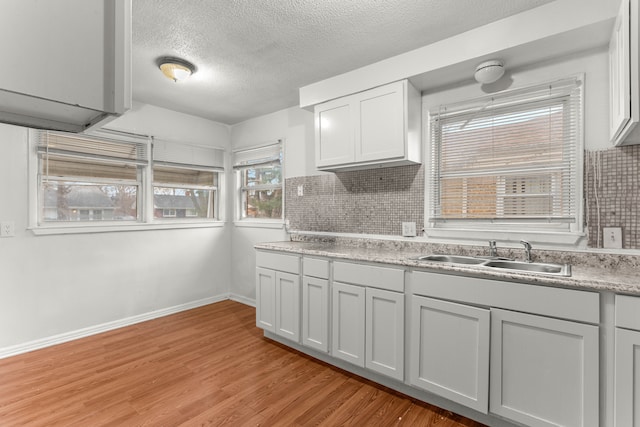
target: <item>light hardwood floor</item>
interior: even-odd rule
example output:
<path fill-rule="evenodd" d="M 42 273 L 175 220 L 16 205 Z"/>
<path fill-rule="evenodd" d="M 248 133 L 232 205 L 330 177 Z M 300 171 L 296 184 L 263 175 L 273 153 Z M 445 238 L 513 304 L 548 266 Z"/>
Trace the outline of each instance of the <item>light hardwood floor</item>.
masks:
<path fill-rule="evenodd" d="M 255 309 L 233 301 L 225 301 L 56 346 L 0 360 L 0 426 L 191 426 L 214 425 L 250 426 L 342 426 L 482 426 L 475 422 L 418 401 L 321 362 L 262 337 L 262 330 L 255 327 Z"/>

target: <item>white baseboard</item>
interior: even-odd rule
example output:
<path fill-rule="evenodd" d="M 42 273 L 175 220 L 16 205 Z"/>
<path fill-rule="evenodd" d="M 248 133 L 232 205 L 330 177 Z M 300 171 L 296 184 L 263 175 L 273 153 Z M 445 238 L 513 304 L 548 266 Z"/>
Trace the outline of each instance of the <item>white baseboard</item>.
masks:
<path fill-rule="evenodd" d="M 206 298 L 138 315 L 85 328 L 56 335 L 40 339 L 9 347 L 0 348 L 0 359 L 40 349 L 115 329 L 154 319 L 210 304 L 230 299 L 240 302 L 245 302 L 238 299 L 240 297 L 223 294 L 218 296 Z"/>
<path fill-rule="evenodd" d="M 229 299 L 255 308 L 256 306 L 255 299 L 251 299 L 243 296 L 241 295 L 231 293 L 229 296 Z"/>

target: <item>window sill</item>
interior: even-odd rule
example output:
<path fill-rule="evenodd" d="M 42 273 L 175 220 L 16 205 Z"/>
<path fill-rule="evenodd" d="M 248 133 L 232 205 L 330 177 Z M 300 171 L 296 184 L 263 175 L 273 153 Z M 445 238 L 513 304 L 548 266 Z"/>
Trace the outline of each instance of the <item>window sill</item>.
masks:
<path fill-rule="evenodd" d="M 506 230 L 502 231 L 494 230 L 470 229 L 443 229 L 427 228 L 424 235 L 430 240 L 444 241 L 448 242 L 455 241 L 463 241 L 473 243 L 480 243 L 484 244 L 489 240 L 495 240 L 505 242 L 517 242 L 524 240 L 534 243 L 547 246 L 570 247 L 574 248 L 579 246 L 581 240 L 585 237 L 585 233 L 564 231 L 524 231 Z"/>
<path fill-rule="evenodd" d="M 276 229 L 283 229 L 285 225 L 283 220 L 253 220 L 247 219 L 245 220 L 238 220 L 234 221 L 234 226 L 239 227 L 257 228 Z"/>
<path fill-rule="evenodd" d="M 209 221 L 205 222 L 199 221 L 187 221 L 183 222 L 165 222 L 143 223 L 96 225 L 89 224 L 75 225 L 57 225 L 33 227 L 29 228 L 34 235 L 80 234 L 87 233 L 124 232 L 131 231 L 144 231 L 155 230 L 178 229 L 201 228 L 219 228 L 225 225 L 225 221 Z"/>

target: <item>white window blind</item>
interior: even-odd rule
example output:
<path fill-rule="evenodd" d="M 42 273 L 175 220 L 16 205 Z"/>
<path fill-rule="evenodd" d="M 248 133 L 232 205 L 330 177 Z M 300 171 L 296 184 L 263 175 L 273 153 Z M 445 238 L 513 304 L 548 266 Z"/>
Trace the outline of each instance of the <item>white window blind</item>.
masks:
<path fill-rule="evenodd" d="M 218 171 L 220 172 L 224 171 L 224 150 L 217 148 L 192 145 L 169 141 L 154 139 L 153 144 L 153 154 L 154 164 L 167 166 L 205 169 Z"/>
<path fill-rule="evenodd" d="M 38 136 L 37 148 L 41 161 L 41 171 L 43 180 L 54 177 L 70 177 L 129 179 L 136 180 L 137 166 L 144 166 L 148 164 L 148 152 L 146 143 L 127 142 L 112 140 L 104 138 L 96 138 L 85 135 L 66 134 L 47 131 L 39 131 Z"/>
<path fill-rule="evenodd" d="M 251 167 L 252 168 L 273 165 L 280 165 L 282 156 L 282 144 L 280 140 L 277 143 L 255 148 L 240 150 L 233 152 L 233 169 L 239 169 Z"/>
<path fill-rule="evenodd" d="M 579 198 L 578 183 L 578 163 L 582 134 L 582 81 L 576 77 L 551 83 L 503 93 L 462 104 L 443 106 L 432 113 L 431 124 L 432 157 L 431 164 L 430 203 L 431 207 L 430 220 L 436 224 L 455 220 L 497 222 L 510 221 L 557 222 L 576 222 Z"/>

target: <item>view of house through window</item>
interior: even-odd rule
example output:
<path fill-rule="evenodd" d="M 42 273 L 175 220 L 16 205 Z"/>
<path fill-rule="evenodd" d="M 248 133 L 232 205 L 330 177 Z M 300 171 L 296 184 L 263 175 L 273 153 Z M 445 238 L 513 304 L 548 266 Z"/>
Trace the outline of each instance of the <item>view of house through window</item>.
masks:
<path fill-rule="evenodd" d="M 141 171 L 147 163 L 145 146 L 138 144 L 95 139 L 84 136 L 69 135 L 49 132 L 40 132 L 37 146 L 39 162 L 39 222 L 91 221 L 136 221 L 139 217 L 138 200 L 141 183 Z"/>
<path fill-rule="evenodd" d="M 219 174 L 224 168 L 224 150 L 166 142 L 159 142 L 153 152 L 153 160 L 149 159 L 151 139 L 135 137 L 140 141 L 121 140 L 86 135 L 44 131 L 34 131 L 34 142 L 38 158 L 38 223 L 95 222 L 113 221 L 142 223 L 157 219 L 217 219 Z M 145 212 L 143 188 L 153 196 L 153 212 Z M 149 165 L 152 169 L 153 182 L 146 183 Z"/>
<path fill-rule="evenodd" d="M 277 143 L 264 147 L 234 152 L 234 168 L 239 177 L 239 201 L 240 219 L 254 218 L 265 219 L 283 219 L 283 189 L 281 144 Z"/>
<path fill-rule="evenodd" d="M 217 189 L 218 173 L 214 171 L 200 170 L 188 168 L 181 168 L 161 166 L 154 166 L 154 218 L 215 218 L 216 207 L 215 203 Z"/>
<path fill-rule="evenodd" d="M 574 79 L 523 90 L 474 103 L 441 108 L 433 117 L 431 123 L 432 159 L 431 194 L 431 222 L 437 224 L 465 221 L 496 223 L 514 221 L 551 224 L 576 222 L 577 202 L 577 175 L 581 114 L 581 85 Z"/>

